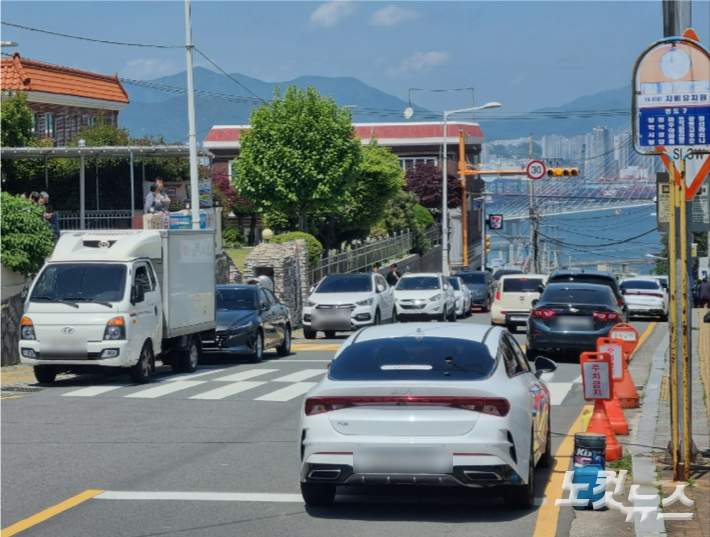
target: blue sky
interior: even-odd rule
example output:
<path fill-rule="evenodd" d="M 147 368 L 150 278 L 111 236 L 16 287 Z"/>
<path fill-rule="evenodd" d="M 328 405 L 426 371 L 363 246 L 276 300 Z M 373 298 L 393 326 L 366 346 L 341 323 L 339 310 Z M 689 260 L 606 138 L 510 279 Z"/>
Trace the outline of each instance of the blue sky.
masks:
<path fill-rule="evenodd" d="M 192 1 L 193 42 L 227 72 L 240 73 L 267 81 L 286 81 L 302 75 L 350 76 L 406 100 L 409 88 L 476 88 L 476 105 L 495 100 L 503 103 L 505 112 L 523 112 L 545 106 L 558 106 L 584 95 L 629 86 L 633 64 L 643 49 L 662 36 L 662 1 L 568 1 L 348 2 L 288 2 Z M 185 43 L 184 3 L 171 1 L 75 2 L 1 1 L 1 21 L 69 34 L 114 41 L 177 45 Z M 23 57 L 129 78 L 151 79 L 185 70 L 185 49 L 139 48 L 90 43 L 2 26 L 2 41 L 15 40 Z M 437 110 L 471 106 L 470 92 L 446 93 L 414 93 L 416 104 Z M 692 2 L 693 24 L 702 42 L 710 43 L 710 1 L 696 0 Z M 196 65 L 209 66 L 196 56 Z"/>

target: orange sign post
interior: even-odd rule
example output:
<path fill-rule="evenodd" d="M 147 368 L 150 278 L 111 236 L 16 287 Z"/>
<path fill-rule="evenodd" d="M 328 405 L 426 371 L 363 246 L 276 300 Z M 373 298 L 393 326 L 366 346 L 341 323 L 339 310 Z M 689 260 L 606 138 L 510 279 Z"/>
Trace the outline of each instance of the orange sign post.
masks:
<path fill-rule="evenodd" d="M 616 391 L 616 384 L 623 379 L 623 361 L 624 363 L 623 353 L 622 340 L 613 338 L 598 338 L 597 343 L 597 352 L 610 354 L 612 365 L 612 392 L 613 396 L 611 400 L 605 402 L 606 410 L 615 433 L 619 435 L 629 435 L 629 426 L 623 414 Z"/>
<path fill-rule="evenodd" d="M 613 399 L 613 384 L 611 354 L 604 352 L 585 352 L 579 357 L 582 371 L 584 398 L 588 401 L 594 401 L 594 411 L 586 431 L 606 435 L 606 461 L 613 461 L 622 457 L 622 448 L 617 439 L 605 407 L 604 402 Z"/>
<path fill-rule="evenodd" d="M 638 332 L 632 325 L 625 323 L 619 323 L 610 331 L 610 337 L 622 340 L 622 345 L 624 357 L 623 362 L 623 377 L 615 386 L 617 398 L 618 397 L 621 408 L 637 408 L 640 406 L 639 399 L 639 395 L 628 368 L 628 362 L 631 355 L 638 344 L 639 337 Z"/>

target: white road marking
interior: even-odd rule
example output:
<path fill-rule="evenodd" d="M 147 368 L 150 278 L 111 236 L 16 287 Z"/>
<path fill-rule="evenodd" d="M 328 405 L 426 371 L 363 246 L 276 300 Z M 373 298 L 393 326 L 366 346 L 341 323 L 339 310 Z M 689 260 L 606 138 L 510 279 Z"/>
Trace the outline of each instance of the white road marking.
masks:
<path fill-rule="evenodd" d="M 281 371 L 278 369 L 253 369 L 213 379 L 210 380 L 214 381 L 227 382 L 236 382 L 250 379 L 259 376 L 271 373 Z"/>
<path fill-rule="evenodd" d="M 167 383 L 156 387 L 138 391 L 125 396 L 127 398 L 156 398 L 168 394 L 193 387 L 208 382 L 206 381 L 184 381 L 182 380 L 178 382 Z"/>
<path fill-rule="evenodd" d="M 277 502 L 304 503 L 301 494 L 256 493 L 226 493 L 204 492 L 151 492 L 129 491 L 106 491 L 95 496 L 96 499 L 119 500 L 160 500 L 217 501 L 260 502 Z"/>
<path fill-rule="evenodd" d="M 62 396 L 92 397 L 98 395 L 124 387 L 131 385 L 120 385 L 118 386 L 92 386 L 84 388 L 74 391 L 62 394 Z"/>
<path fill-rule="evenodd" d="M 306 359 L 286 359 L 272 358 L 274 359 L 264 360 L 269 362 L 288 363 L 329 363 L 333 361 L 331 360 Z"/>
<path fill-rule="evenodd" d="M 299 382 L 307 379 L 325 374 L 327 371 L 327 369 L 306 369 L 301 371 L 300 371 L 281 377 L 275 379 L 271 379 L 272 382 Z"/>
<path fill-rule="evenodd" d="M 252 381 L 244 381 L 231 383 L 224 386 L 189 397 L 189 399 L 214 400 L 224 399 L 229 396 L 266 384 L 266 382 Z"/>
<path fill-rule="evenodd" d="M 583 381 L 582 375 L 579 375 L 579 376 L 571 382 L 575 383 L 582 383 Z"/>
<path fill-rule="evenodd" d="M 552 382 L 546 384 L 550 392 L 551 405 L 556 406 L 561 405 L 567 395 L 571 389 L 574 383 L 568 382 Z"/>
<path fill-rule="evenodd" d="M 261 401 L 276 401 L 281 402 L 290 400 L 307 392 L 312 387 L 318 383 L 315 382 L 299 382 L 257 398 L 254 400 Z"/>
<path fill-rule="evenodd" d="M 226 368 L 222 368 L 218 369 L 214 369 L 210 370 L 200 373 L 186 373 L 174 375 L 167 377 L 162 378 L 158 380 L 165 381 L 180 381 L 184 379 L 189 380 L 198 377 L 211 374 L 220 372 L 226 370 Z"/>

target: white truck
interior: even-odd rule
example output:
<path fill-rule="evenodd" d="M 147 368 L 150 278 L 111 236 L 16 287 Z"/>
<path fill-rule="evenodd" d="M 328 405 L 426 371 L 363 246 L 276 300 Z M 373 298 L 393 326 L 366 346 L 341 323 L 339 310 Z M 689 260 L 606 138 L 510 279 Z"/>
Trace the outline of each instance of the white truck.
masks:
<path fill-rule="evenodd" d="M 200 359 L 202 334 L 212 332 L 216 326 L 215 295 L 215 249 L 214 230 L 98 230 L 63 232 L 52 255 L 25 293 L 24 314 L 21 323 L 19 349 L 22 364 L 34 366 L 35 376 L 40 383 L 52 383 L 58 373 L 70 371 L 76 373 L 96 372 L 106 368 L 127 368 L 134 383 L 145 383 L 154 372 L 156 358 L 180 372 L 194 372 Z"/>

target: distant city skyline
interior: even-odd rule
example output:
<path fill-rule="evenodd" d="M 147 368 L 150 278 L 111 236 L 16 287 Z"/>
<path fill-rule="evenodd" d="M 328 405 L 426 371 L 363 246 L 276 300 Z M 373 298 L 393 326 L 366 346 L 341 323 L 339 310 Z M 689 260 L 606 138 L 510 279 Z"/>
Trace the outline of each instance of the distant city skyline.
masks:
<path fill-rule="evenodd" d="M 526 112 L 537 108 L 558 106 L 582 96 L 628 86 L 634 61 L 645 47 L 662 37 L 662 5 L 660 1 L 460 2 L 216 2 L 192 0 L 193 41 L 195 45 L 223 69 L 267 81 L 294 79 L 303 75 L 353 77 L 406 101 L 410 88 L 445 89 L 475 87 L 475 104 L 496 101 L 503 103 L 502 113 Z M 102 44 L 2 26 L 3 39 L 18 42 L 18 48 L 3 48 L 3 53 L 18 51 L 24 57 L 80 69 L 146 80 L 185 71 L 183 2 L 66 2 L 2 1 L 2 21 L 53 32 L 109 41 L 179 46 L 173 49 Z M 472 90 L 445 93 L 413 92 L 413 102 L 432 110 L 462 108 L 473 104 Z M 710 3 L 703 0 L 692 1 L 693 24 L 702 42 L 710 43 Z M 196 65 L 216 69 L 196 54 Z"/>

